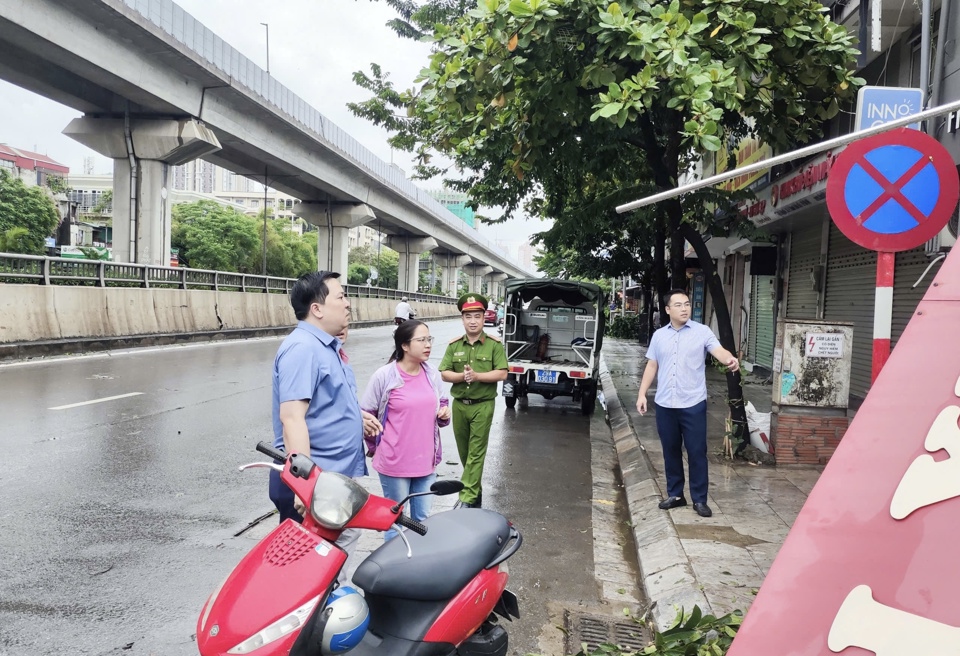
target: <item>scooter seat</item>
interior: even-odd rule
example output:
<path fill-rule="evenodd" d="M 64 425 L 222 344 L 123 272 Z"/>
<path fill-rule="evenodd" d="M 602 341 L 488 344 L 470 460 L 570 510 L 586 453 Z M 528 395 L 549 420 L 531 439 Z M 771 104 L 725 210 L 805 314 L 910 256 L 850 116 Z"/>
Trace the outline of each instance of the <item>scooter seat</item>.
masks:
<path fill-rule="evenodd" d="M 482 509 L 456 509 L 429 517 L 422 523 L 429 528 L 426 536 L 421 536 L 408 530 L 404 533 L 410 542 L 412 557 L 408 559 L 406 546 L 398 536 L 376 550 L 358 566 L 352 581 L 367 593 L 413 600 L 434 601 L 451 599 L 499 553 L 509 537 L 509 524 L 503 516 L 495 512 Z"/>

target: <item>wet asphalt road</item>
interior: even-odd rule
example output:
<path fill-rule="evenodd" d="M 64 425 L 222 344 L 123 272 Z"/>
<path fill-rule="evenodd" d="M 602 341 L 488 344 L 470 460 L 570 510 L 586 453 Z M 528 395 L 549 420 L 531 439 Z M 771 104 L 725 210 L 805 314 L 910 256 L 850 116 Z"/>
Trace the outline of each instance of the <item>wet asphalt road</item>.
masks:
<path fill-rule="evenodd" d="M 254 542 L 248 536 L 232 537 L 271 508 L 262 469 L 239 474 L 236 465 L 262 459 L 252 448 L 258 439 L 270 439 L 270 373 L 279 338 L 122 352 L 99 356 L 0 367 L 0 448 L 3 452 L 0 484 L 0 656 L 55 654 L 195 654 L 195 621 L 206 598 Z M 529 405 L 509 412 L 499 400 L 484 477 L 484 505 L 507 515 L 525 535 L 524 547 L 511 560 L 511 588 L 518 593 L 523 618 L 509 626 L 511 654 L 560 653 L 543 635 L 561 621 L 557 609 L 597 606 L 599 592 L 594 573 L 591 523 L 590 422 L 572 402 L 531 397 Z M 390 352 L 392 326 L 353 329 L 346 347 L 361 388 Z M 431 324 L 436 340 L 432 359 L 437 365 L 447 342 L 462 330 L 459 320 Z M 459 472 L 451 428 L 443 430 L 445 456 L 440 475 L 456 476 Z M 123 397 L 103 402 L 62 408 L 108 397 Z"/>

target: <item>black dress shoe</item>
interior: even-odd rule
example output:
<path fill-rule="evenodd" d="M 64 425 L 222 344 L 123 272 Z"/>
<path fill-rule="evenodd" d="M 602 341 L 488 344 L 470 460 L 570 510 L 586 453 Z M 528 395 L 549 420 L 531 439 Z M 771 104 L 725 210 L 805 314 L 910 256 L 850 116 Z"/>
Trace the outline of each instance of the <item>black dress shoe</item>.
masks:
<path fill-rule="evenodd" d="M 684 497 L 680 496 L 681 497 L 669 497 L 658 504 L 658 508 L 664 510 L 685 506 L 687 505 L 687 501 Z"/>
<path fill-rule="evenodd" d="M 712 511 L 706 503 L 694 503 L 693 507 L 699 516 L 706 518 L 712 517 Z"/>

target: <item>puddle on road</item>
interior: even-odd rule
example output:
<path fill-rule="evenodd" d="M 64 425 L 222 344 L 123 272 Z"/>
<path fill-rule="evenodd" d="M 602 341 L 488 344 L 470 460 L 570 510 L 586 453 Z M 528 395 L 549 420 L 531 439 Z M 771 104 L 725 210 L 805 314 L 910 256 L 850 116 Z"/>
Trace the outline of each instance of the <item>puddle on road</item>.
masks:
<path fill-rule="evenodd" d="M 691 539 L 715 541 L 738 547 L 746 547 L 769 542 L 758 538 L 740 533 L 730 526 L 714 526 L 699 524 L 677 524 L 676 529 L 681 539 Z"/>

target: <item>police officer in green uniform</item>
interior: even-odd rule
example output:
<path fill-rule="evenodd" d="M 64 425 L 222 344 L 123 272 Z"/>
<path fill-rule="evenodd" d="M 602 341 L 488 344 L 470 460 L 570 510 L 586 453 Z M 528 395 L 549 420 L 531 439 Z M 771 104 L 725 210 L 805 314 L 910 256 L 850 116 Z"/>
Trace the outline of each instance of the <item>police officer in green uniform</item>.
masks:
<path fill-rule="evenodd" d="M 481 481 L 497 393 L 497 383 L 507 378 L 508 368 L 505 350 L 499 339 L 484 332 L 484 314 L 488 304 L 488 300 L 479 294 L 468 293 L 460 297 L 458 304 L 466 333 L 450 342 L 439 366 L 443 381 L 453 383 L 451 393 L 453 399 L 452 422 L 459 455 L 463 468 L 462 480 L 464 487 L 460 494 L 461 506 L 480 508 L 482 499 Z"/>

